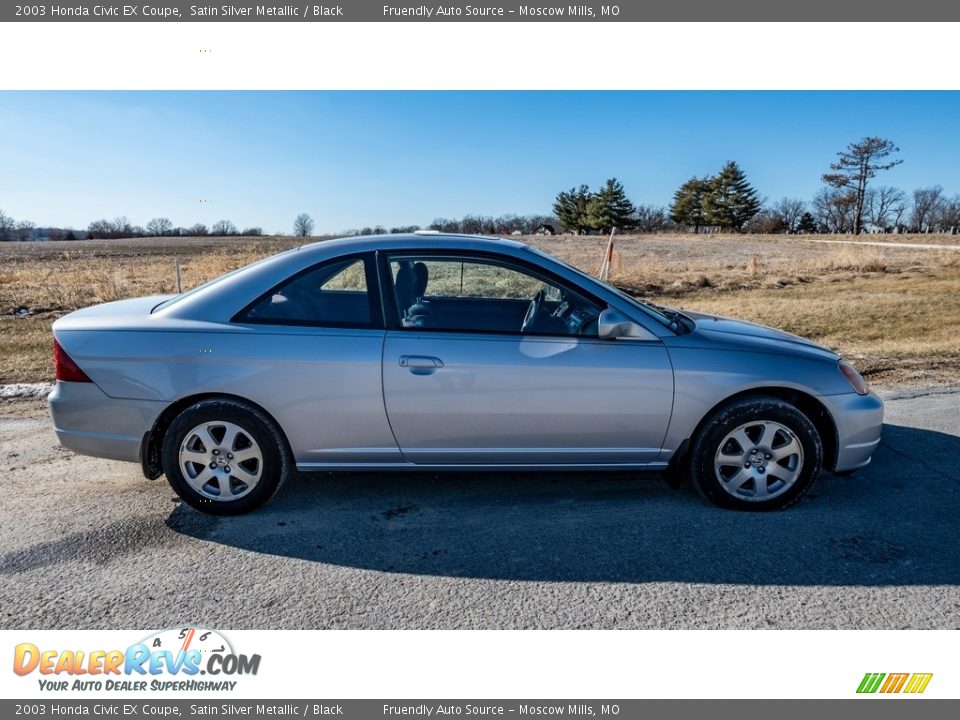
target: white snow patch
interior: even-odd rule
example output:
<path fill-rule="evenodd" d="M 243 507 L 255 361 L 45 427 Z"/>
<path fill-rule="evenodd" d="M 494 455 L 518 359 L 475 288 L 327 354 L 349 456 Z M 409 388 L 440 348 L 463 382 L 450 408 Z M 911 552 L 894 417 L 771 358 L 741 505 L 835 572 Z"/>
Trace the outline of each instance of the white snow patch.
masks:
<path fill-rule="evenodd" d="M 54 388 L 54 384 L 50 383 L 17 383 L 11 384 L 0 385 L 0 399 L 29 398 L 45 398 Z"/>

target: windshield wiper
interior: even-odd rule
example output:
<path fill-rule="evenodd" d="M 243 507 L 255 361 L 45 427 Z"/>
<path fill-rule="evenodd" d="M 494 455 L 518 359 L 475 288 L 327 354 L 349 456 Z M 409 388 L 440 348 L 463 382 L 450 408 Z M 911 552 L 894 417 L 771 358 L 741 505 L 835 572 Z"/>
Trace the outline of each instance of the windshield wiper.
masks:
<path fill-rule="evenodd" d="M 665 316 L 670 319 L 670 328 L 676 331 L 682 328 L 689 333 L 695 326 L 693 320 L 681 312 L 676 310 L 645 301 L 641 301 Z"/>

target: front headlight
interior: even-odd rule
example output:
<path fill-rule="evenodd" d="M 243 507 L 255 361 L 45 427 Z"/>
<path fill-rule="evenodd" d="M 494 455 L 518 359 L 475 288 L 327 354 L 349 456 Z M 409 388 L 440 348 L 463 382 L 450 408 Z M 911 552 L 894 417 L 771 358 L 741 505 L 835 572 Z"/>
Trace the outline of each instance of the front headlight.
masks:
<path fill-rule="evenodd" d="M 851 365 L 845 361 L 841 360 L 838 365 L 838 369 L 848 381 L 856 392 L 861 395 L 866 395 L 869 391 L 869 387 L 867 383 L 858 371 Z"/>

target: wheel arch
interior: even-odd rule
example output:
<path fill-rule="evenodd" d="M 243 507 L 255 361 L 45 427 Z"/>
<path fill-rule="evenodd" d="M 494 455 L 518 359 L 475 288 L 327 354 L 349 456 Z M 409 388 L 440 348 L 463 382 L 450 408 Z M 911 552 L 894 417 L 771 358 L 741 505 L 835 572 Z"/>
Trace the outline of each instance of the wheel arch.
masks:
<path fill-rule="evenodd" d="M 823 448 L 823 468 L 830 471 L 836 466 L 839 442 L 838 433 L 835 421 L 825 405 L 814 396 L 801 390 L 779 386 L 750 388 L 726 397 L 719 401 L 705 413 L 689 437 L 683 440 L 670 463 L 671 468 L 679 467 L 686 458 L 692 439 L 698 436 L 712 416 L 720 409 L 734 402 L 751 397 L 772 397 L 791 403 L 811 421 L 819 435 Z"/>
<path fill-rule="evenodd" d="M 211 392 L 191 395 L 177 400 L 166 407 L 156 419 L 150 431 L 145 434 L 141 442 L 140 456 L 141 466 L 145 477 L 152 480 L 157 478 L 163 473 L 160 453 L 163 440 L 167 430 L 175 419 L 184 409 L 204 400 L 231 400 L 250 406 L 265 416 L 276 428 L 283 442 L 282 452 L 289 458 L 293 457 L 289 441 L 283 428 L 273 415 L 261 405 L 247 398 L 229 393 Z"/>

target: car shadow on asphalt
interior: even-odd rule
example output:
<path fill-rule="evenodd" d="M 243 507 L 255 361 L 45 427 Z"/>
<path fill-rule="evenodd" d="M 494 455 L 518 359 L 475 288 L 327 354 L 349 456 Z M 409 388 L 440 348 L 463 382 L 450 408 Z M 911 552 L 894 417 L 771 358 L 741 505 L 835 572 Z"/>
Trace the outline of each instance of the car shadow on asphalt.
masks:
<path fill-rule="evenodd" d="M 688 485 L 672 491 L 657 475 L 577 473 L 385 473 L 304 475 L 293 477 L 267 506 L 249 515 L 227 518 L 204 517 L 180 504 L 166 521 L 170 529 L 199 539 L 256 552 L 357 569 L 421 575 L 525 581 L 616 582 L 624 583 L 669 582 L 798 585 L 960 585 L 960 438 L 949 434 L 888 424 L 872 465 L 849 478 L 824 474 L 803 501 L 784 512 L 742 513 L 720 510 L 704 502 Z"/>

